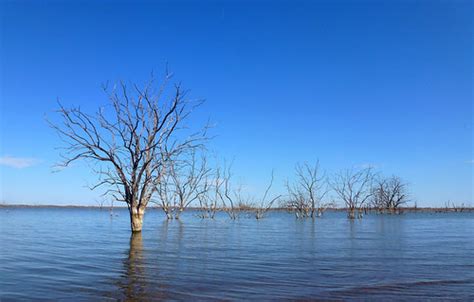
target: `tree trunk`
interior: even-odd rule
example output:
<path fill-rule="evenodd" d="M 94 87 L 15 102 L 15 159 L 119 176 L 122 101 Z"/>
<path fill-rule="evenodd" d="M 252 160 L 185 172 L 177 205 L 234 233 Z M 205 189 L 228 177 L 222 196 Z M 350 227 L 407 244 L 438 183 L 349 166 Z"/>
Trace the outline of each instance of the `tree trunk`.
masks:
<path fill-rule="evenodd" d="M 355 219 L 355 210 L 354 208 L 350 208 L 349 210 L 348 217 L 350 219 Z"/>
<path fill-rule="evenodd" d="M 134 207 L 130 209 L 130 211 L 131 229 L 133 233 L 140 232 L 142 231 L 143 222 L 144 214 L 144 209 L 138 208 L 138 209 Z"/>
<path fill-rule="evenodd" d="M 179 221 L 181 213 L 184 211 L 184 210 L 185 209 L 180 207 L 175 215 L 175 219 L 178 219 Z"/>

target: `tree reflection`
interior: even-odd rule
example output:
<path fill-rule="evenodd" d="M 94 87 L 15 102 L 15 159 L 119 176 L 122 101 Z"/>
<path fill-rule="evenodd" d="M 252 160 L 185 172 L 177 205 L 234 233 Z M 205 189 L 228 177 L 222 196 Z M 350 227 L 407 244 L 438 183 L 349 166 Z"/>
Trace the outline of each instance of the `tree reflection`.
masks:
<path fill-rule="evenodd" d="M 142 239 L 142 233 L 133 233 L 130 238 L 129 245 L 129 249 L 125 251 L 124 257 L 122 261 L 123 265 L 118 279 L 115 283 L 117 291 L 107 292 L 103 297 L 111 298 L 122 301 L 151 301 L 169 299 L 176 296 L 177 294 L 170 285 L 180 281 L 180 276 L 175 274 L 181 262 L 181 251 L 183 248 L 184 227 L 182 222 L 178 220 L 172 221 L 165 220 L 161 229 L 161 233 L 158 233 L 158 238 L 147 239 Z M 150 249 L 144 249 L 144 245 L 143 240 L 158 240 L 159 247 L 156 251 L 153 247 L 155 242 L 145 241 L 150 243 Z M 161 253 L 166 252 L 166 257 Z"/>
<path fill-rule="evenodd" d="M 137 301 L 150 300 L 147 296 L 146 289 L 145 266 L 143 252 L 143 247 L 142 234 L 141 233 L 132 233 L 130 240 L 130 245 L 128 257 L 124 259 L 124 277 L 120 283 L 120 286 L 123 291 L 124 297 L 126 301 Z"/>

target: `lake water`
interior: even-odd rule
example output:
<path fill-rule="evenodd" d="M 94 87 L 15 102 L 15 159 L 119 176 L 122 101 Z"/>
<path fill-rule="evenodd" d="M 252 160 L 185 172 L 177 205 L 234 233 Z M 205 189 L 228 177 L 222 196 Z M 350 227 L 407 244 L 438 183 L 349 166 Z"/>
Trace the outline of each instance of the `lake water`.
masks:
<path fill-rule="evenodd" d="M 107 210 L 59 208 L 0 208 L 0 300 L 118 300 L 242 300 L 323 299 L 334 300 L 367 299 L 426 300 L 474 300 L 474 213 L 420 213 L 395 216 L 369 215 L 360 220 L 348 221 L 343 213 L 327 213 L 320 220 L 296 220 L 292 214 L 273 212 L 260 221 L 244 217 L 232 222 L 222 214 L 214 220 L 202 220 L 189 211 L 182 217 L 182 221 L 167 221 L 158 209 L 149 210 L 145 218 L 144 230 L 141 236 L 130 236 L 127 209 L 116 209 L 112 218 Z"/>

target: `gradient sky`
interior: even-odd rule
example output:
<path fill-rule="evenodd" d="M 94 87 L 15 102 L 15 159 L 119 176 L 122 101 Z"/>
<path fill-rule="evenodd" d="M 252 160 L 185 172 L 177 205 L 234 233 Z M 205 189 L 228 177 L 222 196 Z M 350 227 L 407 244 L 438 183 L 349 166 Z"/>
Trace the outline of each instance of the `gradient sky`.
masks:
<path fill-rule="evenodd" d="M 470 1 L 337 1 L 279 2 L 221 1 L 161 2 L 155 3 L 98 1 L 94 2 L 0 1 L 1 31 L 0 60 L 1 72 L 0 201 L 10 203 L 49 204 L 95 204 L 99 194 L 86 188 L 94 179 L 85 166 L 79 164 L 57 173 L 51 173 L 61 142 L 45 122 L 45 115 L 52 117 L 58 97 L 66 105 L 74 104 L 92 110 L 107 101 L 99 86 L 106 81 L 128 80 L 138 82 L 146 80 L 153 69 L 159 75 L 168 61 L 170 68 L 194 98 L 204 98 L 208 101 L 197 113 L 196 119 L 210 117 L 217 125 L 212 147 L 221 157 L 234 158 L 234 172 L 249 191 L 260 193 L 274 167 L 276 180 L 275 191 L 281 191 L 284 179 L 291 178 L 295 162 L 320 160 L 321 166 L 330 174 L 343 168 L 373 166 L 386 175 L 397 174 L 410 183 L 413 198 L 421 206 L 442 205 L 448 200 L 473 204 L 473 7 Z"/>

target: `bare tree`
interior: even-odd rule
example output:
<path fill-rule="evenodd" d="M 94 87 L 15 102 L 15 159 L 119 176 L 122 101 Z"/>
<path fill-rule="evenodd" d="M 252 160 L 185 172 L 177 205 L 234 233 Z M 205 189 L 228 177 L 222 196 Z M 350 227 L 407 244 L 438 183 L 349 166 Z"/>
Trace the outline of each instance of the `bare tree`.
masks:
<path fill-rule="evenodd" d="M 348 218 L 353 220 L 356 216 L 356 211 L 357 209 L 359 219 L 362 217 L 362 209 L 369 200 L 373 194 L 373 190 L 372 186 L 374 175 L 371 168 L 366 168 L 358 171 L 348 170 L 341 172 L 335 176 L 331 184 L 333 189 L 346 206 L 348 213 Z"/>
<path fill-rule="evenodd" d="M 280 195 L 276 196 L 268 200 L 267 200 L 269 192 L 273 184 L 274 179 L 274 175 L 273 170 L 271 174 L 271 179 L 269 184 L 265 191 L 265 192 L 260 202 L 256 204 L 256 211 L 255 213 L 256 219 L 260 219 L 264 217 L 265 213 L 271 208 L 275 201 L 276 201 L 282 196 Z"/>
<path fill-rule="evenodd" d="M 174 206 L 177 202 L 176 200 L 177 196 L 172 185 L 173 182 L 170 170 L 171 170 L 172 160 L 162 159 L 163 164 L 160 173 L 160 181 L 154 182 L 153 185 L 158 194 L 157 198 L 152 200 L 152 202 L 159 204 L 166 215 L 167 219 L 173 219 L 174 217 L 173 212 Z M 166 155 L 161 154 L 165 157 Z"/>
<path fill-rule="evenodd" d="M 294 209 L 298 218 L 321 216 L 325 209 L 333 204 L 330 203 L 324 203 L 323 200 L 328 191 L 326 178 L 320 171 L 319 161 L 313 166 L 307 163 L 301 164 L 297 164 L 295 168 L 296 176 L 295 184 L 290 185 L 287 181 L 286 185 L 289 197 L 287 201 L 287 206 Z"/>
<path fill-rule="evenodd" d="M 466 206 L 464 203 L 456 204 L 455 203 L 448 200 L 445 204 L 445 211 L 448 212 L 452 211 L 457 212 L 462 212 L 466 210 Z"/>
<path fill-rule="evenodd" d="M 146 207 L 156 191 L 157 184 L 161 182 L 162 174 L 167 159 L 176 157 L 190 149 L 200 146 L 206 136 L 205 128 L 195 133 L 182 132 L 184 121 L 200 102 L 193 105 L 186 97 L 187 92 L 179 85 L 175 85 L 171 93 L 166 93 L 171 74 L 167 73 L 162 84 L 157 87 L 153 78 L 143 87 L 121 83 L 111 89 L 104 85 L 104 90 L 108 96 L 111 105 L 99 109 L 95 114 L 86 113 L 79 107 L 66 108 L 60 104 L 58 112 L 61 118 L 61 123 L 49 123 L 66 143 L 62 166 L 67 166 L 76 160 L 83 159 L 94 164 L 93 169 L 98 175 L 99 179 L 92 189 L 107 185 L 106 194 L 112 195 L 115 200 L 125 202 L 129 210 L 131 231 L 141 232 Z"/>
<path fill-rule="evenodd" d="M 287 181 L 286 184 L 288 195 L 286 199 L 282 205 L 289 210 L 294 212 L 297 218 L 305 218 L 310 216 L 311 206 L 302 189 L 296 186 L 292 185 Z"/>
<path fill-rule="evenodd" d="M 218 195 L 220 199 L 223 206 L 224 211 L 228 214 L 229 218 L 233 219 L 237 219 L 239 216 L 239 209 L 234 202 L 237 196 L 235 190 L 232 190 L 231 182 L 232 174 L 231 170 L 231 166 L 224 165 L 222 174 L 223 182 L 219 189 L 222 189 L 218 191 Z"/>
<path fill-rule="evenodd" d="M 237 186 L 237 188 L 233 190 L 234 199 L 236 204 L 236 209 L 237 209 L 239 213 L 246 212 L 250 212 L 256 209 L 257 207 L 257 202 L 255 202 L 255 197 L 249 194 L 244 194 L 243 185 L 241 184 Z"/>
<path fill-rule="evenodd" d="M 205 193 L 198 196 L 200 214 L 198 214 L 198 217 L 203 218 L 209 218 L 214 219 L 216 213 L 218 208 L 217 203 L 217 199 L 215 195 L 216 193 L 215 188 L 212 183 L 207 176 L 204 180 L 204 186 L 207 188 Z"/>
<path fill-rule="evenodd" d="M 203 212 L 199 216 L 202 218 L 209 218 L 214 219 L 216 214 L 219 207 L 218 205 L 221 199 L 222 186 L 224 185 L 224 179 L 220 167 L 217 167 L 215 170 L 205 177 L 204 176 L 203 185 L 206 189 L 204 194 L 199 195 L 198 198 L 199 203 L 201 212 Z"/>
<path fill-rule="evenodd" d="M 102 210 L 103 207 L 105 202 L 107 201 L 103 198 L 100 199 L 96 200 L 95 200 L 100 210 Z"/>
<path fill-rule="evenodd" d="M 200 214 L 200 218 L 214 218 L 218 210 L 222 210 L 232 219 L 238 219 L 240 210 L 239 205 L 241 204 L 243 199 L 241 195 L 241 187 L 234 189 L 231 182 L 232 176 L 231 165 L 224 164 L 223 166 L 218 165 L 210 175 L 212 180 L 207 180 L 208 189 L 205 194 L 200 195 L 199 202 L 202 214 Z"/>
<path fill-rule="evenodd" d="M 192 148 L 188 158 L 169 159 L 165 169 L 166 176 L 157 186 L 161 205 L 168 219 L 179 219 L 181 213 L 193 202 L 198 201 L 206 194 L 209 189 L 207 178 L 211 170 L 207 166 L 207 158 L 202 154 L 199 160 L 196 154 L 196 150 Z"/>
<path fill-rule="evenodd" d="M 399 213 L 399 208 L 408 202 L 408 195 L 407 184 L 402 181 L 400 177 L 393 176 L 389 178 L 384 178 L 382 177 L 376 180 L 373 190 L 373 203 L 381 212 L 386 211 L 389 213 Z"/>

